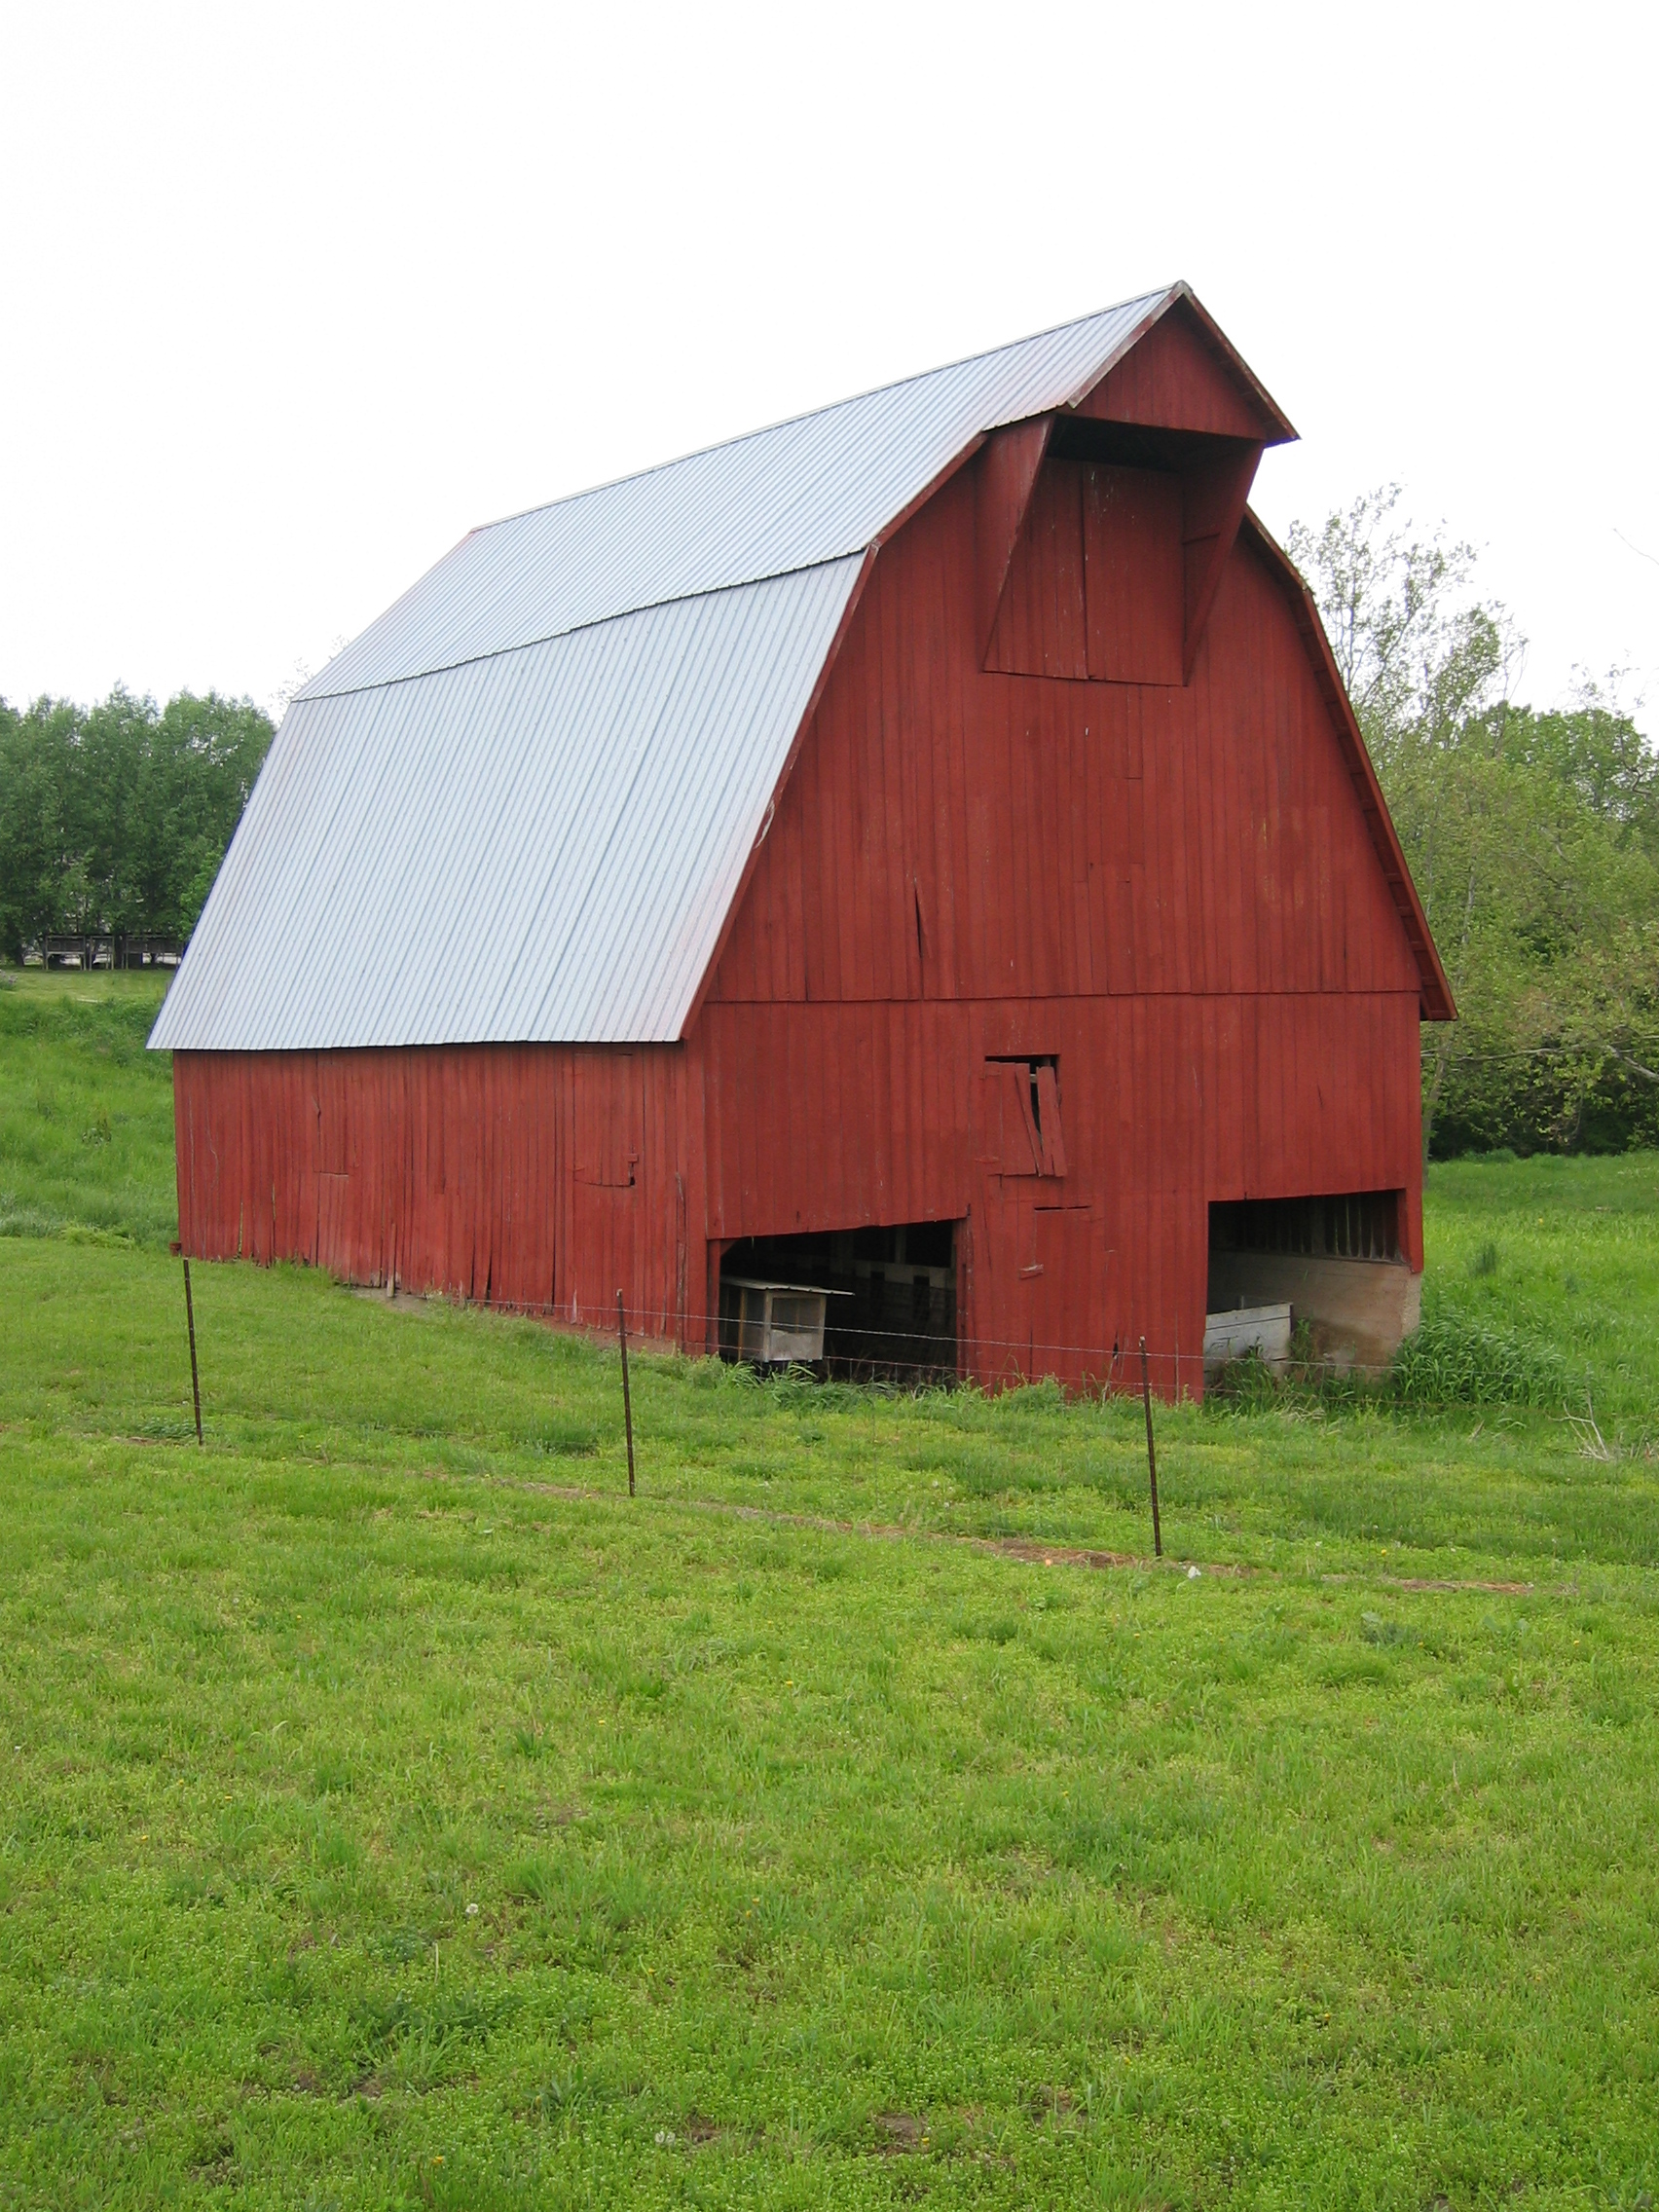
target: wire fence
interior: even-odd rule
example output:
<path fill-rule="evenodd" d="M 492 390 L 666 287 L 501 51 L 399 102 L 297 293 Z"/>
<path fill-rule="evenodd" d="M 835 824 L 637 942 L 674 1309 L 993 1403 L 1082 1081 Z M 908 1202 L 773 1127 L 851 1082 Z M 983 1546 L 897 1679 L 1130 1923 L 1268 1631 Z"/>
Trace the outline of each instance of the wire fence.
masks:
<path fill-rule="evenodd" d="M 1043 1380 L 1017 1363 L 1067 1365 L 1060 1381 L 1091 1382 L 1101 1387 L 1138 1387 L 1143 1340 L 1123 1333 L 1111 1344 L 1051 1341 L 1030 1335 L 1015 1338 L 838 1323 L 827 1323 L 825 1338 L 839 1346 L 848 1338 L 869 1345 L 872 1361 L 876 1346 L 910 1346 L 909 1353 L 891 1349 L 877 1364 L 936 1370 L 946 1374 L 990 1372 L 1013 1379 Z M 576 1300 L 540 1302 L 423 1292 L 462 1309 L 542 1321 L 576 1334 L 615 1339 L 619 1317 L 644 1346 L 667 1346 L 693 1357 L 720 1351 L 720 1331 L 735 1326 L 732 1315 L 659 1307 L 628 1307 L 618 1292 L 615 1303 L 596 1308 Z M 1177 1342 L 1168 1346 L 1143 1345 L 1155 1376 L 1181 1378 L 1227 1363 Z M 1351 1375 L 1356 1367 L 1352 1359 L 1301 1356 L 1292 1351 L 1287 1362 L 1300 1373 Z M 843 1355 L 827 1350 L 826 1360 L 834 1363 Z M 811 1367 L 799 1361 L 771 1363 Z"/>
<path fill-rule="evenodd" d="M 993 1350 L 1023 1354 L 1035 1364 L 1036 1355 L 1105 1360 L 1105 1371 L 1066 1376 L 1063 1380 L 1080 1386 L 1137 1393 L 1143 1398 L 1154 1557 L 1162 1560 L 1151 1375 L 1156 1359 L 1172 1360 L 1178 1400 L 1183 1360 L 1202 1362 L 1203 1353 L 1155 1353 L 1141 1337 L 1130 1353 L 1119 1343 L 1108 1355 L 1100 1346 L 1052 1345 L 1033 1339 L 963 1338 L 952 1333 L 923 1337 L 849 1324 L 834 1334 L 876 1340 L 888 1347 L 907 1343 L 918 1349 L 950 1354 L 949 1363 L 891 1354 L 885 1364 L 954 1380 L 960 1375 L 964 1350 Z M 642 1342 L 678 1342 L 690 1350 L 697 1327 L 704 1331 L 700 1350 L 710 1348 L 710 1328 L 729 1323 L 730 1315 L 673 1312 L 657 1308 L 630 1309 L 618 1288 L 613 1310 L 586 1309 L 575 1299 L 569 1304 L 464 1298 L 445 1302 L 513 1317 L 537 1320 L 589 1335 L 615 1335 L 619 1354 L 629 1498 L 636 1496 L 636 1449 L 629 1360 L 629 1322 Z M 197 1446 L 203 1444 L 197 1336 L 189 1258 L 176 1240 L 171 1251 L 181 1258 Z M 1036 1379 L 1011 1361 L 1008 1374 L 993 1378 L 1012 1382 Z M 389 1299 L 398 1295 L 395 1277 L 384 1287 Z M 372 1291 L 382 1286 L 351 1286 Z"/>

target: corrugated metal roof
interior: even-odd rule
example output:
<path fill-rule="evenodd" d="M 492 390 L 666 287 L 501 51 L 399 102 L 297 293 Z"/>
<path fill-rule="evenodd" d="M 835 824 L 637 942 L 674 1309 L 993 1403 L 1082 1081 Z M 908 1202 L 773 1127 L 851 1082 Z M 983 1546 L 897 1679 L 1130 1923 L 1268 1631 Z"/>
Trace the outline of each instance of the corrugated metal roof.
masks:
<path fill-rule="evenodd" d="M 289 710 L 150 1039 L 156 1049 L 225 1051 L 522 1041 L 663 1042 L 680 1036 L 867 549 L 979 433 L 1078 399 L 1186 287 L 1176 285 L 1041 335 L 474 532 L 303 690 Z"/>
<path fill-rule="evenodd" d="M 229 1051 L 498 1041 L 662 1042 L 679 1036 L 861 567 L 859 555 L 778 578 L 673 603 L 401 683 L 294 703 L 283 724 L 151 1037 L 155 1048 Z"/>
<path fill-rule="evenodd" d="M 401 679 L 564 633 L 637 608 L 782 573 L 865 549 L 979 432 L 1063 405 L 1093 385 L 1147 322 L 1184 288 L 1174 286 L 1055 329 L 472 532 L 299 694 L 313 697 Z"/>

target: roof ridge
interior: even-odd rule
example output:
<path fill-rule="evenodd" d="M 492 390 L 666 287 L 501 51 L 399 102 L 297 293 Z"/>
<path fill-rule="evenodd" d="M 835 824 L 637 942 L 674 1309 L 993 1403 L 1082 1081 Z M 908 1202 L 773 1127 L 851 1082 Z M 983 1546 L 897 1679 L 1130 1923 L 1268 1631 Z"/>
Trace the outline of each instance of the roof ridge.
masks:
<path fill-rule="evenodd" d="M 997 345 L 854 392 L 813 408 L 807 408 L 746 431 L 680 454 L 473 526 L 464 535 L 475 536 L 645 478 L 708 455 L 719 453 L 838 410 L 1019 348 L 1133 308 L 1146 308 L 1191 291 L 1184 279 L 1178 279 Z"/>

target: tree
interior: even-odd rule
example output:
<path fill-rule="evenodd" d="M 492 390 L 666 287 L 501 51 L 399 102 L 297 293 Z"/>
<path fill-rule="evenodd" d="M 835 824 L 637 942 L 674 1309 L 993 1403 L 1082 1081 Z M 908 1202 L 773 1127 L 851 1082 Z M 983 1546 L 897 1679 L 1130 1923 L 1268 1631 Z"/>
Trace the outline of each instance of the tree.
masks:
<path fill-rule="evenodd" d="M 151 732 L 142 805 L 134 825 L 134 849 L 153 928 L 184 938 L 193 930 L 275 734 L 269 719 L 248 701 L 225 701 L 213 693 L 200 698 L 185 692 L 171 700 Z"/>
<path fill-rule="evenodd" d="M 144 932 L 182 940 L 194 927 L 274 735 L 269 719 L 249 701 L 180 693 L 162 711 L 119 687 L 90 712 L 44 698 L 19 714 L 0 703 L 0 952 L 17 961 L 25 942 L 58 930 L 121 937 Z"/>
<path fill-rule="evenodd" d="M 1424 1055 L 1424 1146 L 1609 1144 L 1659 1135 L 1659 759 L 1610 688 L 1583 682 L 1569 707 L 1539 714 L 1514 700 L 1525 645 L 1503 607 L 1469 596 L 1475 558 L 1468 547 L 1414 535 L 1393 523 L 1399 491 L 1390 486 L 1329 517 L 1320 531 L 1292 530 L 1288 546 L 1314 589 L 1459 1006 L 1459 1023 L 1439 1029 Z"/>
<path fill-rule="evenodd" d="M 20 716 L 0 701 L 0 953 L 19 961 L 24 941 L 60 926 L 69 876 L 66 816 L 75 710 L 44 699 Z"/>

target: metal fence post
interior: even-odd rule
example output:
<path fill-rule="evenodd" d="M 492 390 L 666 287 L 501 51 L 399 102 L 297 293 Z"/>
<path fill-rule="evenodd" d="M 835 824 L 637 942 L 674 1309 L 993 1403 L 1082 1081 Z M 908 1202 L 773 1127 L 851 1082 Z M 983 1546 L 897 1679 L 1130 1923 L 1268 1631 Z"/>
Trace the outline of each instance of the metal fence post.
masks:
<path fill-rule="evenodd" d="M 196 1334 L 195 1330 L 190 1268 L 188 1256 L 183 1256 L 183 1271 L 191 1365 L 196 1436 L 199 1447 L 203 1445 L 203 1436 Z"/>
<path fill-rule="evenodd" d="M 631 1416 L 631 1402 L 625 1309 L 622 1290 L 618 1288 L 616 1298 L 628 1464 L 628 1485 L 630 1497 L 634 1497 L 636 1490 L 634 1442 Z"/>
<path fill-rule="evenodd" d="M 1146 1344 L 1144 1334 L 1139 1340 L 1151 1502 L 1156 1557 L 1161 1558 L 1161 1546 L 1152 1407 Z"/>

